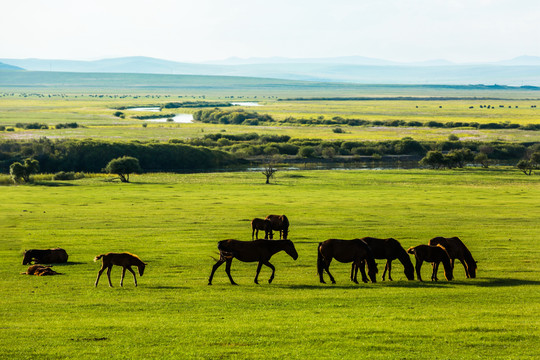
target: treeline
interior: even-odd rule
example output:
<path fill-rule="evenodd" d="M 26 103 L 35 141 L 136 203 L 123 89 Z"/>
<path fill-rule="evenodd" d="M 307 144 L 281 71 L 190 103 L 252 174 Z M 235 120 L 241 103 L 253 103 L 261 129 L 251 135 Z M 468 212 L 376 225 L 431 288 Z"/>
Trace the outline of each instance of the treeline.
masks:
<path fill-rule="evenodd" d="M 161 109 L 188 108 L 221 107 L 228 107 L 232 106 L 230 102 L 217 102 L 195 101 L 186 101 L 184 102 L 170 102 L 165 104 L 161 106 Z"/>
<path fill-rule="evenodd" d="M 193 115 L 194 120 L 206 123 L 220 124 L 253 125 L 258 125 L 262 123 L 274 122 L 274 120 L 269 114 L 259 114 L 255 112 L 249 112 L 242 109 L 232 110 L 223 110 L 217 108 L 213 109 L 197 110 Z"/>
<path fill-rule="evenodd" d="M 525 143 L 519 144 L 496 141 L 492 142 L 466 141 L 418 141 L 408 137 L 398 140 L 376 141 L 328 141 L 320 139 L 294 139 L 284 135 L 260 135 L 256 133 L 251 133 L 234 135 L 221 133 L 208 134 L 200 138 L 185 140 L 169 140 L 173 142 L 219 149 L 230 153 L 239 158 L 247 158 L 255 156 L 280 155 L 285 155 L 309 158 L 331 158 L 335 156 L 370 156 L 399 155 L 412 155 L 419 158 L 423 157 L 430 151 L 439 151 L 445 153 L 455 150 L 465 149 L 474 153 L 485 153 L 489 159 L 498 160 L 519 160 L 529 151 L 540 147 L 539 143 Z"/>
<path fill-rule="evenodd" d="M 493 129 L 510 129 L 531 130 L 536 131 L 540 130 L 540 124 L 528 124 L 524 125 L 515 123 L 505 122 L 498 123 L 458 122 L 451 121 L 447 122 L 430 121 L 424 122 L 416 121 L 394 120 L 377 120 L 347 119 L 337 116 L 330 119 L 326 119 L 322 116 L 315 118 L 295 118 L 290 116 L 278 122 L 285 123 L 305 125 L 321 125 L 338 126 L 342 125 L 353 126 L 373 126 L 396 127 L 419 127 L 442 128 L 458 128 Z M 227 124 L 258 125 L 266 123 L 275 123 L 277 121 L 267 114 L 259 114 L 255 112 L 247 112 L 240 109 L 232 111 L 214 108 L 214 109 L 197 110 L 193 115 L 195 121 L 218 124 Z"/>
<path fill-rule="evenodd" d="M 458 122 L 446 122 L 430 121 L 424 122 L 416 121 L 394 120 L 372 120 L 374 121 L 359 119 L 345 119 L 338 116 L 331 119 L 318 118 L 316 119 L 297 119 L 293 117 L 288 117 L 281 121 L 285 123 L 308 125 L 329 125 L 368 126 L 399 127 L 419 127 L 442 128 L 464 128 L 462 127 L 478 129 L 510 129 L 531 130 L 536 131 L 540 130 L 540 124 L 525 124 L 525 125 L 507 122 L 499 123 Z"/>
<path fill-rule="evenodd" d="M 69 140 L 41 138 L 34 140 L 6 140 L 0 141 L 0 172 L 9 173 L 9 167 L 12 163 L 22 161 L 26 158 L 32 158 L 38 160 L 40 165 L 40 171 L 45 173 L 68 172 L 100 172 L 110 160 L 123 156 L 130 156 L 138 159 L 142 168 L 146 171 L 189 171 L 219 168 L 237 163 L 237 159 L 229 154 L 219 150 L 176 143 L 134 142 L 111 142 L 95 140 Z"/>
<path fill-rule="evenodd" d="M 57 124 L 53 126 L 49 126 L 49 125 L 43 123 L 39 123 L 35 122 L 36 123 L 16 123 L 14 127 L 26 130 L 44 130 L 53 128 L 57 129 L 72 128 L 77 128 L 80 126 L 75 122 L 69 123 L 65 123 Z M 10 129 L 4 126 L 0 126 L 0 131 L 5 131 L 6 129 Z"/>
<path fill-rule="evenodd" d="M 31 140 L 0 140 L 0 172 L 7 173 L 11 164 L 29 158 L 38 159 L 42 173 L 69 172 L 100 172 L 110 160 L 124 156 L 136 157 L 144 171 L 162 171 L 179 172 L 221 168 L 250 161 L 259 161 L 269 156 L 281 155 L 283 161 L 298 159 L 332 158 L 337 157 L 371 156 L 375 159 L 390 155 L 408 155 L 417 160 L 435 152 L 438 158 L 434 157 L 424 165 L 452 167 L 476 159 L 481 163 L 493 160 L 518 161 L 540 150 L 540 143 L 521 143 L 462 141 L 418 141 L 408 137 L 398 140 L 376 141 L 327 141 L 320 139 L 294 139 L 284 135 L 261 135 L 253 133 L 235 135 L 216 133 L 193 139 L 172 139 L 167 142 L 114 142 L 95 140 L 58 139 L 54 140 L 46 138 Z"/>

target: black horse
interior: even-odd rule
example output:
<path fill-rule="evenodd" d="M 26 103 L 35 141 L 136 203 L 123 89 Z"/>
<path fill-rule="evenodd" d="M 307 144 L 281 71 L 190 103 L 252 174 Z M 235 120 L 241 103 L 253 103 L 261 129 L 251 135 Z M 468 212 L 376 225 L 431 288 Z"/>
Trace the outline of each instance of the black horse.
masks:
<path fill-rule="evenodd" d="M 284 251 L 295 260 L 298 258 L 298 254 L 292 241 L 288 240 L 265 240 L 243 241 L 230 239 L 224 240 L 218 242 L 218 249 L 220 254 L 220 258 L 213 267 L 209 278 L 208 285 L 212 285 L 212 280 L 215 272 L 225 261 L 226 265 L 226 272 L 232 285 L 237 285 L 232 278 L 230 271 L 233 258 L 237 259 L 244 262 L 258 262 L 257 270 L 254 282 L 258 285 L 258 277 L 263 264 L 272 269 L 272 274 L 268 281 L 270 284 L 274 278 L 275 268 L 269 261 L 272 256 L 277 252 Z"/>
<path fill-rule="evenodd" d="M 404 267 L 404 273 L 408 280 L 414 280 L 414 267 L 407 252 L 396 239 L 392 238 L 382 239 L 370 237 L 365 237 L 361 239 L 367 243 L 373 252 L 375 259 L 385 259 L 387 260 L 384 271 L 382 275 L 382 279 L 384 282 L 386 273 L 388 270 L 388 279 L 392 282 L 391 271 L 391 265 L 393 260 L 398 259 Z M 363 281 L 367 283 L 367 278 L 365 272 L 365 262 L 362 261 L 360 269 Z M 353 263 L 353 270 L 357 272 L 359 268 L 355 268 Z"/>

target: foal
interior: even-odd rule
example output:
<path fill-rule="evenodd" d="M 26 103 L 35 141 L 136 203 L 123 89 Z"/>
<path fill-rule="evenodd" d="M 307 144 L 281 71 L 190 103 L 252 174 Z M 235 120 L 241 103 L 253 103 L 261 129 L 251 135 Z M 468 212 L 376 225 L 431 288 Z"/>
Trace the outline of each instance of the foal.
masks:
<path fill-rule="evenodd" d="M 140 276 L 143 276 L 144 270 L 146 264 L 136 255 L 128 253 L 109 253 L 96 256 L 94 260 L 95 262 L 102 258 L 102 266 L 98 273 L 95 283 L 96 288 L 100 277 L 105 269 L 107 268 L 107 273 L 109 285 L 111 288 L 112 286 L 110 275 L 113 265 L 122 266 L 123 268 L 121 279 L 120 286 L 123 286 L 123 282 L 125 274 L 126 269 L 132 273 L 134 278 L 135 286 L 137 286 L 137 281 L 135 272 L 132 270 L 131 266 L 137 266 Z"/>
<path fill-rule="evenodd" d="M 442 262 L 444 267 L 444 275 L 449 282 L 453 279 L 453 273 L 450 258 L 445 248 L 439 245 L 435 246 L 425 245 L 417 245 L 419 246 L 408 248 L 407 253 L 415 255 L 416 259 L 416 271 L 418 280 L 422 281 L 420 270 L 423 262 L 426 261 L 432 263 L 433 269 L 431 280 L 438 281 L 437 274 L 439 263 Z"/>

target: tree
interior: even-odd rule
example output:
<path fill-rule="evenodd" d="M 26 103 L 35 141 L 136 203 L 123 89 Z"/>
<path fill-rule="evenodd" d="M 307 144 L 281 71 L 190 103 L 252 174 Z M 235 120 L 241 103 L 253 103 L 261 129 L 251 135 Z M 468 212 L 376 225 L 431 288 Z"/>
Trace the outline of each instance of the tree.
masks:
<path fill-rule="evenodd" d="M 445 165 L 445 158 L 443 154 L 439 151 L 429 151 L 424 158 L 421 159 L 419 163 L 422 165 L 425 165 L 430 167 L 434 169 L 439 169 Z"/>
<path fill-rule="evenodd" d="M 142 172 L 138 159 L 133 157 L 124 156 L 124 157 L 117 158 L 110 161 L 106 166 L 105 171 L 111 174 L 117 174 L 122 182 L 129 182 L 129 175 L 132 173 L 138 173 Z"/>
<path fill-rule="evenodd" d="M 475 155 L 474 161 L 478 164 L 479 164 L 484 168 L 488 168 L 489 166 L 490 161 L 486 153 L 481 152 Z"/>
<path fill-rule="evenodd" d="M 277 170 L 270 161 L 267 163 L 266 163 L 262 172 L 262 174 L 266 176 L 266 184 L 269 184 L 270 182 L 270 178 L 274 177 L 274 174 Z"/>
<path fill-rule="evenodd" d="M 28 158 L 24 160 L 24 164 L 19 163 L 21 162 L 16 162 L 10 165 L 10 174 L 14 182 L 30 182 L 30 175 L 39 171 L 39 164 L 38 160 Z"/>
<path fill-rule="evenodd" d="M 525 175 L 531 175 L 534 168 L 534 167 L 533 163 L 529 160 L 526 160 L 522 159 L 524 160 L 520 160 L 517 164 L 518 169 L 522 171 Z"/>

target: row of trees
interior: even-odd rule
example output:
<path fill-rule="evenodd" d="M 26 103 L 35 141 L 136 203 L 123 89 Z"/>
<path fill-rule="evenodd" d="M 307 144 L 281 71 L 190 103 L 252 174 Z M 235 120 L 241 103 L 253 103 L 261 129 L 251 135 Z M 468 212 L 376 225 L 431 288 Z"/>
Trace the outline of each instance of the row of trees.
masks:
<path fill-rule="evenodd" d="M 259 114 L 255 112 L 249 112 L 242 109 L 230 110 L 224 110 L 216 108 L 214 109 L 205 109 L 196 111 L 193 115 L 194 120 L 206 123 L 223 124 L 229 124 L 258 125 L 262 123 L 274 122 L 274 120 L 269 114 Z"/>

